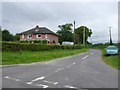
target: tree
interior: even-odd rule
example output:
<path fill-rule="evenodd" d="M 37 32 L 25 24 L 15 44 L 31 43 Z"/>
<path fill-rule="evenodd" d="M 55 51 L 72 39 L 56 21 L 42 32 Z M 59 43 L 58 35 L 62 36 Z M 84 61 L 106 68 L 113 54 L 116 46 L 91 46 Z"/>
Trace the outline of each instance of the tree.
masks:
<path fill-rule="evenodd" d="M 68 41 L 72 42 L 73 40 L 72 26 L 74 26 L 70 23 L 65 23 L 67 24 L 61 25 L 58 26 L 60 30 L 57 31 L 57 33 L 59 36 L 59 42 L 61 45 L 63 41 Z"/>
<path fill-rule="evenodd" d="M 85 43 L 90 43 L 88 41 L 88 37 L 91 37 L 92 34 L 92 30 L 90 29 L 85 26 L 81 26 L 76 29 L 75 30 L 75 43 L 78 44 L 83 44 L 83 39 L 84 35 L 82 34 L 85 34 Z M 84 30 L 85 30 L 85 31 L 84 32 Z"/>
<path fill-rule="evenodd" d="M 20 39 L 20 36 L 17 32 L 15 36 L 14 35 L 14 40 L 17 41 L 21 40 Z"/>
<path fill-rule="evenodd" d="M 2 41 L 2 30 L 0 25 L 0 41 Z"/>
<path fill-rule="evenodd" d="M 3 30 L 2 33 L 2 40 L 5 41 L 13 41 L 14 39 L 13 35 L 11 34 L 10 33 L 8 30 Z"/>

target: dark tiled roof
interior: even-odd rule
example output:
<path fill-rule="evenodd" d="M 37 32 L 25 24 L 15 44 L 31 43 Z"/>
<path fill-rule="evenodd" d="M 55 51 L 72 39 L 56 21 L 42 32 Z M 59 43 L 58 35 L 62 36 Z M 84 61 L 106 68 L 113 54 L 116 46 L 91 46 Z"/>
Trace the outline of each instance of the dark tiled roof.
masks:
<path fill-rule="evenodd" d="M 19 34 L 50 34 L 57 35 L 58 37 L 58 35 L 47 28 L 45 27 L 40 27 L 37 25 L 36 27 L 31 29 L 27 31 L 25 31 Z"/>

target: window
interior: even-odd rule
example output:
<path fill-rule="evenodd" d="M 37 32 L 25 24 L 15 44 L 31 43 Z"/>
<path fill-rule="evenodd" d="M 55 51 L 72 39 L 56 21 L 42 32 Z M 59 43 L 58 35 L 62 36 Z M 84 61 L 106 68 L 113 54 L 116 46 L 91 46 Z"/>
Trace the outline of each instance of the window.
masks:
<path fill-rule="evenodd" d="M 37 32 L 40 30 L 38 29 L 34 30 Z"/>
<path fill-rule="evenodd" d="M 41 35 L 39 34 L 35 36 L 37 37 L 35 38 L 41 38 Z"/>
<path fill-rule="evenodd" d="M 32 37 L 32 35 L 30 34 L 28 34 L 28 39 L 31 39 Z"/>
<path fill-rule="evenodd" d="M 23 33 L 22 38 L 24 38 L 24 34 Z"/>
<path fill-rule="evenodd" d="M 45 38 L 47 38 L 47 34 L 45 34 Z"/>

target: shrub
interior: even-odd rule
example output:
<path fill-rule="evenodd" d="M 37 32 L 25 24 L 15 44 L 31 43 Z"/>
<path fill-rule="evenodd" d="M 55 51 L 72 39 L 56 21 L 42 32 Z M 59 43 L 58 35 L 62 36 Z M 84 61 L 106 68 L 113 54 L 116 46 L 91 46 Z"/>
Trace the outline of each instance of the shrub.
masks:
<path fill-rule="evenodd" d="M 26 40 L 24 41 L 20 41 L 20 43 L 37 43 L 41 44 L 42 43 L 43 44 L 47 44 L 47 41 L 44 40 L 43 43 L 42 42 L 41 40 L 28 40 L 30 41 Z"/>
<path fill-rule="evenodd" d="M 47 40 L 42 40 L 42 44 L 47 44 Z"/>
<path fill-rule="evenodd" d="M 32 43 L 11 43 L 13 42 L 10 43 L 6 42 L 2 42 L 2 50 L 5 51 L 22 51 L 20 50 L 29 51 L 41 51 L 48 50 L 61 49 L 78 49 L 85 48 L 83 46 L 79 45 L 63 45 L 65 46 L 61 45 L 48 45 L 44 44 Z M 43 42 L 46 43 L 46 41 Z"/>

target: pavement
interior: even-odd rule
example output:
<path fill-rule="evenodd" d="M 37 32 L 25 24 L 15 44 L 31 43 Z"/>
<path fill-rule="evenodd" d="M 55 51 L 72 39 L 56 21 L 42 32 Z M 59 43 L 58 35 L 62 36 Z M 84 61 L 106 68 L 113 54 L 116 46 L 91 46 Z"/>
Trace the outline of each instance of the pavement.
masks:
<path fill-rule="evenodd" d="M 71 88 L 78 89 L 78 90 L 82 88 L 118 88 L 118 70 L 109 66 L 102 61 L 101 52 L 102 51 L 90 49 L 88 52 L 82 53 L 78 55 L 71 56 L 48 61 L 46 62 L 41 62 L 29 64 L 11 65 L 1 67 L 2 69 L 2 88 Z"/>

